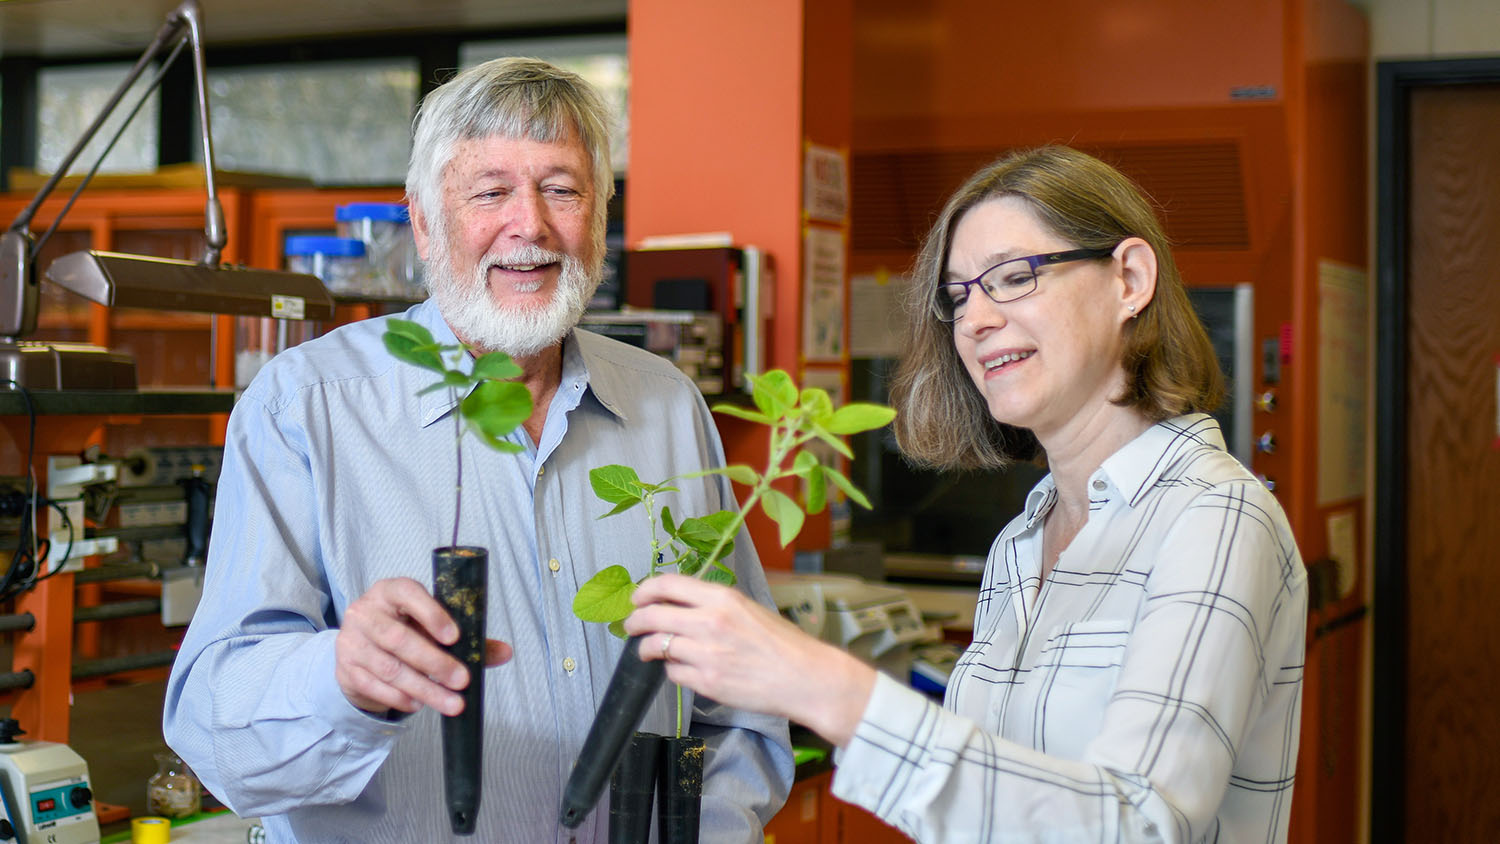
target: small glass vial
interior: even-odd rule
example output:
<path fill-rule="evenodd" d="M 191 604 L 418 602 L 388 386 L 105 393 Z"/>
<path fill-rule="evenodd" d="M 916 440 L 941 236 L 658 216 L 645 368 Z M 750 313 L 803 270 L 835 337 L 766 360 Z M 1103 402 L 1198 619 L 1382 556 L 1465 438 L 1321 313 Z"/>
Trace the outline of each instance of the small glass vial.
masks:
<path fill-rule="evenodd" d="M 158 770 L 147 782 L 147 814 L 170 818 L 184 818 L 199 813 L 201 806 L 201 785 L 184 761 L 173 752 L 155 753 Z"/>

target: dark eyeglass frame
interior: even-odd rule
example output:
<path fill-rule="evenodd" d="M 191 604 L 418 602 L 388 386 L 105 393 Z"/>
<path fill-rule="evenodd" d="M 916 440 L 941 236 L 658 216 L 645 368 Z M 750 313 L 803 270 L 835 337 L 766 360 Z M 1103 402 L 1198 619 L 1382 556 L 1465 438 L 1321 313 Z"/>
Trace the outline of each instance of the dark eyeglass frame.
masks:
<path fill-rule="evenodd" d="M 1037 273 L 1040 268 L 1065 263 L 1111 256 L 1119 244 L 1109 247 L 1086 248 L 1047 253 L 1008 259 L 986 269 L 975 278 L 967 281 L 939 282 L 934 289 L 932 304 L 933 313 L 940 321 L 952 323 L 962 318 L 952 304 L 949 289 L 956 287 L 964 287 L 965 303 L 972 295 L 971 287 L 977 284 L 987 298 L 998 305 L 1016 301 L 1029 295 L 1037 289 Z M 1001 266 L 1022 263 L 1028 265 L 1031 282 L 1024 292 L 1002 299 L 998 298 L 982 283 L 983 279 Z M 948 305 L 943 304 L 946 297 Z"/>

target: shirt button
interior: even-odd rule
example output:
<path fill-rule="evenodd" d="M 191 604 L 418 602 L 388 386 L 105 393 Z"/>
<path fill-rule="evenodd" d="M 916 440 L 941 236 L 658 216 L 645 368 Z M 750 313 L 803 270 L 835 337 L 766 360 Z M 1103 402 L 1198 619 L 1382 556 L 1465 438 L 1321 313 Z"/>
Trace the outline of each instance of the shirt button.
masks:
<path fill-rule="evenodd" d="M 1105 490 L 1107 485 L 1106 482 L 1101 479 L 1097 479 L 1092 482 L 1093 489 L 1097 491 L 1101 491 Z"/>
<path fill-rule="evenodd" d="M 560 568 L 560 564 L 556 557 L 548 560 L 548 568 L 554 572 L 558 572 Z"/>
<path fill-rule="evenodd" d="M 576 663 L 574 659 L 570 657 L 563 659 L 562 666 L 567 673 L 572 673 L 576 667 Z"/>

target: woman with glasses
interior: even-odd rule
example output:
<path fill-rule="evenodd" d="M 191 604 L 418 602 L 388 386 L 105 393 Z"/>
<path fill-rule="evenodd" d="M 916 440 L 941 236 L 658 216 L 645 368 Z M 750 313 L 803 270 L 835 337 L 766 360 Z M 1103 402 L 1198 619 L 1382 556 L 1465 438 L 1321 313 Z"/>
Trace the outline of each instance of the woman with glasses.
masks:
<path fill-rule="evenodd" d="M 893 385 L 898 444 L 915 463 L 946 469 L 1001 468 L 1016 460 L 1042 459 L 1049 470 L 992 545 L 976 609 L 973 643 L 957 663 L 942 707 L 727 589 L 672 575 L 643 583 L 627 631 L 658 634 L 640 650 L 668 659 L 668 677 L 724 704 L 785 715 L 841 747 L 833 794 L 865 807 L 918 841 L 1286 841 L 1297 751 L 1307 594 L 1304 570 L 1284 514 L 1271 493 L 1226 451 L 1222 434 L 1210 415 L 1222 393 L 1221 376 L 1151 206 L 1127 178 L 1101 161 L 1066 147 L 1047 147 L 1008 156 L 976 173 L 948 201 L 917 259 L 909 301 L 910 345 Z"/>

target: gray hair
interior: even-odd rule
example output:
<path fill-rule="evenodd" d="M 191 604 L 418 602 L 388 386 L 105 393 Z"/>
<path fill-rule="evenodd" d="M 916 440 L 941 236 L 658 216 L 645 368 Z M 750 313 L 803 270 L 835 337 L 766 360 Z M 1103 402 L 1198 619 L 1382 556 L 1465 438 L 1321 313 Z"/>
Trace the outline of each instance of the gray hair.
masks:
<path fill-rule="evenodd" d="M 593 180 L 595 231 L 602 237 L 614 188 L 610 151 L 609 115 L 604 100 L 594 87 L 578 75 L 536 58 L 509 57 L 492 60 L 462 72 L 429 93 L 423 100 L 414 119 L 413 141 L 405 185 L 409 201 L 417 202 L 435 231 L 443 231 L 441 196 L 442 178 L 460 140 L 497 136 L 551 143 L 577 138 L 589 152 Z"/>

